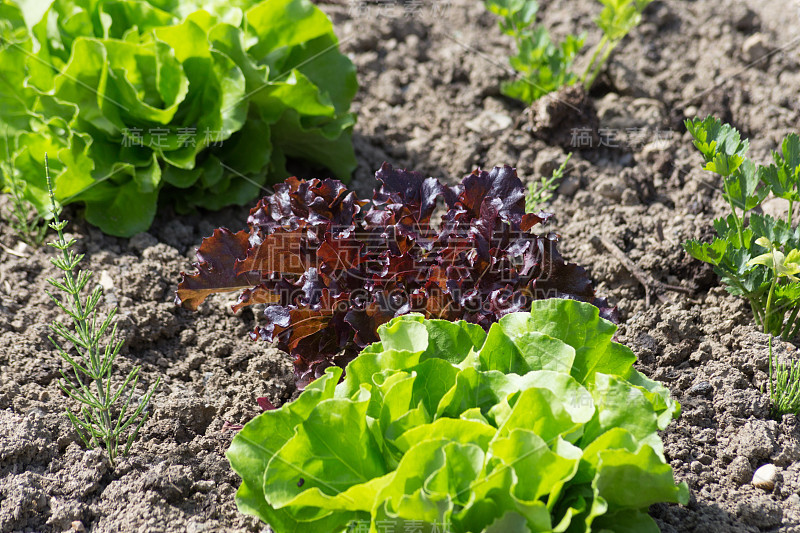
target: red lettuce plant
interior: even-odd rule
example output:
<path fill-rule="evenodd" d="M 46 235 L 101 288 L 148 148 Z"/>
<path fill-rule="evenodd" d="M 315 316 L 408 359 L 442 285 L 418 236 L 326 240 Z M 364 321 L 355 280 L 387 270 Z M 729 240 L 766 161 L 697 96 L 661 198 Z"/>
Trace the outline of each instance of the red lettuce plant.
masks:
<path fill-rule="evenodd" d="M 529 230 L 537 224 L 546 225 L 551 213 L 525 214 L 524 188 L 514 169 L 508 166 L 472 172 L 458 186 L 448 186 L 416 172 L 396 169 L 385 163 L 375 175 L 381 187 L 374 193 L 370 209 L 339 181 L 288 179 L 249 211 L 248 230 L 235 233 L 223 228 L 204 240 L 197 252 L 196 275 L 184 275 L 177 292 L 176 302 L 193 310 L 211 293 L 242 291 L 234 310 L 255 304 L 267 304 L 264 322 L 250 336 L 277 342 L 279 347 L 293 355 L 300 386 L 321 375 L 329 365 L 345 366 L 362 348 L 378 340 L 377 327 L 397 316 L 416 311 L 430 318 L 463 319 L 486 328 L 510 312 L 530 310 L 532 300 L 556 297 L 577 299 L 595 304 L 606 318 L 615 313 L 604 301 L 595 297 L 592 284 L 582 267 L 565 262 L 556 249 L 557 234 L 536 235 Z M 437 227 L 430 222 L 441 198 L 446 209 Z"/>

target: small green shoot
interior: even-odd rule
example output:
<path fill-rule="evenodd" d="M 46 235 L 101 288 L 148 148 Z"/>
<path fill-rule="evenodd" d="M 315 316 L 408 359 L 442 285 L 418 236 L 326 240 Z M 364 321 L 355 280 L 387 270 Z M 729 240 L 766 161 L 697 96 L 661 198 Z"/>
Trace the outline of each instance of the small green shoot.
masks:
<path fill-rule="evenodd" d="M 653 0 L 599 0 L 604 7 L 595 22 L 604 34 L 601 39 L 595 47 L 589 63 L 581 79 L 585 89 L 589 90 L 613 51 L 630 31 L 640 23 L 642 12 Z"/>
<path fill-rule="evenodd" d="M 59 322 L 49 325 L 54 333 L 72 345 L 78 353 L 77 357 L 70 354 L 70 348 L 61 344 L 51 336 L 51 341 L 63 359 L 71 365 L 74 380 L 62 370 L 59 386 L 68 396 L 82 404 L 81 413 L 74 413 L 67 407 L 66 413 L 87 448 L 105 447 L 113 466 L 118 454 L 127 455 L 140 429 L 149 416 L 147 408 L 160 379 L 154 385 L 138 402 L 130 415 L 129 410 L 139 378 L 139 366 L 132 370 L 119 388 L 112 390 L 112 374 L 115 360 L 123 344 L 123 340 L 118 340 L 116 323 L 112 328 L 106 346 L 101 349 L 101 341 L 109 329 L 117 311 L 115 306 L 103 320 L 97 309 L 103 289 L 98 285 L 84 301 L 80 294 L 89 282 L 93 273 L 76 269 L 84 256 L 71 250 L 76 241 L 66 239 L 63 230 L 68 221 L 60 220 L 61 208 L 56 205 L 47 159 L 45 155 L 45 170 L 53 218 L 49 225 L 57 234 L 57 240 L 47 244 L 60 251 L 61 255 L 50 260 L 65 275 L 60 279 L 48 278 L 48 283 L 67 294 L 67 298 L 57 298 L 47 291 L 48 295 L 58 307 L 71 317 L 75 332 Z M 125 447 L 120 451 L 121 442 Z"/>
<path fill-rule="evenodd" d="M 780 416 L 786 414 L 800 414 L 800 361 L 790 361 L 782 363 L 773 358 L 772 341 L 772 335 L 769 339 L 769 394 L 772 405 L 773 415 Z"/>
<path fill-rule="evenodd" d="M 6 161 L 0 164 L 0 182 L 3 192 L 9 193 L 10 205 L 10 213 L 4 214 L 3 218 L 20 240 L 33 247 L 39 247 L 43 243 L 48 228 L 42 217 L 37 213 L 35 208 L 24 197 L 25 181 L 17 176 L 10 153 L 8 144 L 9 140 L 6 132 L 5 144 L 6 148 Z"/>
<path fill-rule="evenodd" d="M 520 100 L 529 105 L 542 96 L 557 90 L 564 85 L 571 85 L 577 81 L 577 77 L 569 71 L 577 53 L 583 46 L 584 36 L 569 35 L 559 44 L 554 44 L 546 27 L 535 25 L 538 3 L 534 0 L 486 0 L 485 4 L 488 10 L 500 17 L 499 23 L 502 32 L 513 37 L 517 47 L 517 54 L 509 59 L 510 64 L 519 75 L 517 80 L 502 83 L 501 91 L 504 95 Z"/>
<path fill-rule="evenodd" d="M 600 15 L 594 20 L 604 35 L 595 47 L 586 69 L 580 78 L 570 71 L 577 54 L 584 45 L 585 35 L 567 35 L 562 43 L 553 43 L 547 28 L 535 24 L 539 4 L 534 0 L 485 0 L 485 7 L 500 18 L 499 24 L 502 32 L 514 38 L 518 52 L 508 60 L 519 76 L 516 80 L 502 83 L 501 91 L 504 95 L 520 100 L 529 105 L 542 96 L 580 80 L 586 90 L 590 89 L 612 52 L 632 29 L 640 23 L 643 10 L 654 0 L 599 0 L 603 7 Z"/>
<path fill-rule="evenodd" d="M 704 169 L 715 173 L 722 178 L 722 195 L 730 208 L 730 215 L 713 221 L 717 235 L 712 242 L 686 241 L 684 249 L 695 258 L 711 264 L 731 294 L 742 296 L 749 301 L 756 323 L 767 333 L 787 339 L 800 333 L 800 263 L 800 228 L 792 227 L 794 202 L 800 199 L 800 139 L 797 134 L 789 134 L 782 143 L 781 152 L 773 153 L 774 164 L 767 166 L 757 165 L 745 156 L 749 145 L 735 128 L 712 117 L 704 119 L 687 120 L 686 125 L 705 161 Z M 785 219 L 777 219 L 765 214 L 751 213 L 771 194 L 789 201 L 789 208 Z"/>
<path fill-rule="evenodd" d="M 563 163 L 556 169 L 552 173 L 551 177 L 541 177 L 538 182 L 533 182 L 528 185 L 528 192 L 526 196 L 526 213 L 535 213 L 539 211 L 542 205 L 549 201 L 553 196 L 554 191 L 558 188 L 560 182 L 566 169 L 567 165 L 573 153 L 569 153 Z"/>

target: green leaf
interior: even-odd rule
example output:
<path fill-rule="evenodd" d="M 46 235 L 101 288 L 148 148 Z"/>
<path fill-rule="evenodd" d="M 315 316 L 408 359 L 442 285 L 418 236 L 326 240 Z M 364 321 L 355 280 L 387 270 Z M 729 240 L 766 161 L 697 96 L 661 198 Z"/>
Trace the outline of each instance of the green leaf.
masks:
<path fill-rule="evenodd" d="M 785 221 L 775 219 L 769 215 L 754 214 L 750 216 L 750 224 L 749 229 L 751 229 L 756 239 L 762 238 L 766 238 L 769 243 L 774 243 L 779 246 L 787 244 L 794 235 L 794 230 L 787 225 Z M 771 249 L 771 245 L 765 248 Z"/>
<path fill-rule="evenodd" d="M 755 208 L 765 199 L 769 192 L 767 188 L 757 188 L 759 183 L 759 177 L 754 163 L 748 159 L 744 161 L 739 167 L 724 179 L 724 189 L 723 198 L 737 208 L 747 211 Z"/>
<path fill-rule="evenodd" d="M 521 392 L 516 400 L 510 413 L 507 418 L 498 420 L 499 426 L 497 433 L 498 437 L 506 436 L 516 429 L 529 429 L 546 441 L 550 442 L 561 436 L 565 436 L 573 432 L 581 426 L 580 421 L 574 420 L 562 401 L 554 394 L 550 390 L 538 388 L 530 388 Z M 590 403 L 588 409 L 593 412 L 593 407 Z"/>
<path fill-rule="evenodd" d="M 392 350 L 386 350 L 378 353 L 373 352 L 363 354 L 365 357 L 358 357 L 348 364 L 345 370 L 345 378 L 342 388 L 337 391 L 337 397 L 351 397 L 358 392 L 361 384 L 373 384 L 372 376 L 385 370 L 404 370 L 412 368 L 419 363 L 420 352 L 415 352 Z"/>
<path fill-rule="evenodd" d="M 440 400 L 436 414 L 436 418 L 445 417 L 457 418 L 468 409 L 479 408 L 484 415 L 488 412 L 491 407 L 504 400 L 506 396 L 519 390 L 518 382 L 497 371 L 480 372 L 472 368 L 466 368 L 457 375 L 455 384 Z"/>
<path fill-rule="evenodd" d="M 570 374 L 580 383 L 590 382 L 596 372 L 625 376 L 630 373 L 635 356 L 630 350 L 611 341 L 617 328 L 614 324 L 599 317 L 599 310 L 592 305 L 573 300 L 555 299 L 533 301 L 531 312 L 528 319 L 530 329 L 560 340 L 575 349 L 575 357 Z"/>
<path fill-rule="evenodd" d="M 526 323 L 503 317 L 499 322 L 491 327 L 485 342 L 477 355 L 482 370 L 498 370 L 505 373 L 525 374 L 533 370 L 552 370 L 562 372 L 570 372 L 575 358 L 575 349 L 560 340 L 536 331 L 529 331 Z"/>
<path fill-rule="evenodd" d="M 234 471 L 244 480 L 236 495 L 236 502 L 240 511 L 257 517 L 264 521 L 282 529 L 298 531 L 296 521 L 287 511 L 274 509 L 265 500 L 262 484 L 263 474 L 271 460 L 285 443 L 294 435 L 295 428 L 308 417 L 314 407 L 320 402 L 333 396 L 335 386 L 342 372 L 339 368 L 328 369 L 325 375 L 313 383 L 293 402 L 285 404 L 279 409 L 265 412 L 252 420 L 238 432 L 226 454 Z"/>
<path fill-rule="evenodd" d="M 598 531 L 612 531 L 615 533 L 660 533 L 660 529 L 654 519 L 645 512 L 626 509 L 614 512 L 610 512 L 593 520 L 592 524 L 594 529 Z"/>
<path fill-rule="evenodd" d="M 266 500 L 272 507 L 281 508 L 291 504 L 294 498 L 306 491 L 319 491 L 319 496 L 335 497 L 355 486 L 366 483 L 387 473 L 384 461 L 377 443 L 367 427 L 366 418 L 367 402 L 355 402 L 345 399 L 329 399 L 322 402 L 295 429 L 294 435 L 274 454 L 267 467 L 262 486 Z M 354 499 L 346 503 L 346 510 L 363 509 L 365 502 Z"/>
<path fill-rule="evenodd" d="M 381 490 L 376 498 L 376 504 L 385 502 L 386 507 L 397 515 L 407 519 L 420 520 L 430 523 L 445 523 L 453 509 L 455 501 L 466 501 L 470 493 L 468 487 L 483 467 L 484 453 L 479 447 L 469 443 L 461 443 L 443 440 L 425 440 L 412 447 L 402 458 L 389 483 Z"/>
<path fill-rule="evenodd" d="M 484 343 L 487 336 L 483 328 L 476 324 L 472 324 L 462 320 L 455 322 L 435 319 L 422 321 L 427 329 L 428 345 L 420 358 L 421 362 L 430 358 L 443 358 L 453 364 L 459 364 L 470 351 L 479 349 Z"/>
<path fill-rule="evenodd" d="M 704 119 L 687 119 L 684 124 L 694 139 L 694 144 L 703 155 L 707 163 L 711 162 L 718 153 L 729 156 L 745 157 L 749 144 L 748 140 L 742 140 L 738 131 L 730 125 L 722 123 L 719 119 L 710 116 Z"/>
<path fill-rule="evenodd" d="M 627 429 L 636 439 L 642 440 L 655 433 L 659 429 L 657 417 L 652 404 L 641 389 L 633 386 L 626 380 L 603 374 L 598 374 L 593 386 L 590 390 L 597 409 L 592 420 L 586 424 L 582 442 L 587 444 L 610 429 L 617 428 Z"/>
<path fill-rule="evenodd" d="M 598 495 L 606 501 L 610 509 L 622 508 L 641 509 L 657 502 L 664 502 L 688 504 L 689 492 L 685 483 L 675 486 L 671 469 L 650 446 L 645 445 L 636 453 L 623 449 L 612 449 L 598 452 L 600 459 L 596 476 L 591 484 Z"/>
<path fill-rule="evenodd" d="M 497 429 L 484 422 L 479 421 L 448 418 L 440 418 L 432 423 L 421 425 L 410 429 L 395 439 L 394 443 L 402 453 L 406 453 L 411 447 L 424 440 L 432 440 L 449 439 L 458 434 L 459 440 L 472 443 L 487 451 L 490 443 L 497 433 Z"/>
<path fill-rule="evenodd" d="M 429 359 L 412 368 L 418 374 L 411 394 L 415 405 L 421 403 L 426 409 L 428 413 L 436 413 L 441 400 L 455 384 L 459 369 L 443 359 Z"/>
<path fill-rule="evenodd" d="M 715 265 L 719 265 L 725 255 L 730 243 L 724 239 L 716 238 L 710 243 L 704 243 L 692 240 L 684 242 L 683 246 L 686 252 L 696 259 Z"/>
<path fill-rule="evenodd" d="M 498 438 L 492 442 L 490 449 L 493 458 L 499 459 L 489 471 L 489 475 L 498 468 L 513 468 L 517 479 L 511 490 L 513 497 L 519 500 L 533 502 L 553 492 L 555 487 L 571 479 L 577 471 L 579 460 L 562 457 L 550 450 L 548 443 L 533 430 L 515 429 L 506 436 Z"/>
<path fill-rule="evenodd" d="M 108 181 L 98 183 L 91 192 L 91 200 L 86 192 L 82 196 L 85 200 L 86 206 L 85 217 L 88 222 L 103 229 L 107 234 L 122 237 L 145 231 L 149 228 L 155 216 L 158 196 L 156 191 L 144 192 L 134 178 L 121 186 Z M 145 175 L 160 174 L 160 169 L 156 166 L 144 170 Z M 140 177 L 144 182 L 152 178 Z"/>
<path fill-rule="evenodd" d="M 640 389 L 651 404 L 657 416 L 657 423 L 659 430 L 664 430 L 672 420 L 680 415 L 680 404 L 671 398 L 671 393 L 669 389 L 660 383 L 650 379 L 639 372 L 634 370 L 628 378 L 629 382 Z"/>
<path fill-rule="evenodd" d="M 789 175 L 794 175 L 795 179 L 796 179 L 800 170 L 800 136 L 795 133 L 790 133 L 783 141 L 781 146 L 783 167 L 785 167 Z"/>
<path fill-rule="evenodd" d="M 736 154 L 730 155 L 718 152 L 714 154 L 714 155 L 712 160 L 708 162 L 704 168 L 704 170 L 714 172 L 725 177 L 729 176 L 737 170 L 745 160 L 744 158 Z"/>
<path fill-rule="evenodd" d="M 381 339 L 381 343 L 384 350 L 389 350 L 404 351 L 421 354 L 429 347 L 428 336 L 428 330 L 424 324 L 422 315 L 416 314 L 406 315 L 381 326 L 378 329 L 378 334 Z"/>
<path fill-rule="evenodd" d="M 485 529 L 484 528 L 483 533 L 530 533 L 531 530 L 528 528 L 526 518 L 518 513 L 513 511 L 507 511 L 504 515 L 493 522 Z"/>

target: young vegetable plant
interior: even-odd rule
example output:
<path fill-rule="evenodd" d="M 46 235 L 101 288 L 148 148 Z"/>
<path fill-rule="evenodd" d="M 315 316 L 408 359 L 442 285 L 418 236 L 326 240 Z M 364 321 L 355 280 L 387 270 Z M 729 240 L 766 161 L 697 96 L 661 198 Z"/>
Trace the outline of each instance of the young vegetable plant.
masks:
<path fill-rule="evenodd" d="M 604 6 L 599 16 L 595 21 L 604 34 L 595 47 L 589 63 L 581 78 L 584 88 L 589 91 L 601 70 L 613 51 L 630 31 L 640 23 L 643 10 L 654 0 L 598 0 Z"/>
<path fill-rule="evenodd" d="M 42 215 L 48 211 L 48 194 L 41 163 L 45 152 L 51 154 L 57 201 L 64 205 L 77 202 L 85 205 L 86 221 L 115 236 L 130 236 L 150 227 L 159 202 L 171 204 L 181 212 L 197 207 L 213 209 L 254 200 L 264 185 L 288 178 L 287 158 L 302 159 L 313 167 L 325 167 L 344 180 L 356 166 L 351 137 L 355 117 L 348 109 L 357 89 L 355 66 L 339 49 L 330 19 L 308 0 L 247 0 L 228 2 L 111 0 L 39 2 L 49 6 L 42 12 L 23 5 L 28 20 L 34 13 L 42 19 L 25 21 L 23 9 L 10 0 L 0 4 L 0 127 L 9 131 L 10 162 L 26 182 L 22 194 Z"/>
<path fill-rule="evenodd" d="M 779 417 L 785 414 L 800 414 L 800 362 L 791 360 L 784 362 L 777 361 L 773 355 L 773 339 L 770 335 L 769 344 L 769 366 L 768 373 L 769 377 L 768 390 L 774 415 Z"/>
<path fill-rule="evenodd" d="M 642 12 L 653 0 L 599 0 L 604 7 L 595 21 L 604 35 L 595 47 L 586 69 L 580 78 L 570 71 L 575 58 L 585 42 L 585 35 L 567 35 L 564 41 L 558 45 L 553 42 L 547 29 L 542 26 L 535 26 L 538 3 L 534 0 L 484 0 L 487 9 L 500 17 L 500 27 L 503 33 L 514 37 L 518 53 L 509 59 L 510 64 L 519 75 L 519 79 L 501 84 L 501 92 L 507 96 L 520 100 L 529 105 L 540 97 L 580 80 L 586 90 L 590 89 L 612 52 L 632 29 L 640 23 Z"/>
<path fill-rule="evenodd" d="M 683 244 L 686 251 L 695 258 L 712 264 L 729 292 L 746 298 L 750 304 L 756 323 L 767 333 L 787 339 L 796 336 L 800 331 L 800 284 L 796 274 L 800 273 L 800 229 L 793 227 L 793 205 L 800 197 L 800 136 L 791 133 L 783 140 L 780 152 L 773 152 L 774 162 L 768 166 L 757 165 L 747 158 L 748 140 L 742 140 L 737 130 L 713 117 L 685 121 L 687 128 L 694 138 L 694 144 L 702 153 L 706 163 L 704 169 L 718 174 L 722 179 L 723 196 L 732 211 L 727 217 L 715 220 L 714 225 L 717 235 L 710 244 L 691 240 Z M 789 206 L 785 219 L 777 219 L 765 214 L 751 213 L 770 194 L 788 200 Z"/>
<path fill-rule="evenodd" d="M 23 191 L 25 186 L 24 181 L 14 175 L 13 169 L 9 169 L 6 165 L 0 164 L 0 183 L 3 187 L 4 192 L 8 193 L 10 204 L 10 213 L 4 213 L 3 218 L 21 241 L 33 247 L 39 247 L 44 241 L 48 226 L 32 205 L 24 199 Z"/>
<path fill-rule="evenodd" d="M 47 225 L 31 204 L 25 200 L 24 195 L 25 182 L 17 174 L 10 157 L 7 132 L 4 137 L 6 153 L 6 159 L 0 163 L 0 189 L 9 195 L 10 207 L 10 213 L 5 213 L 4 218 L 8 225 L 21 240 L 27 244 L 36 247 L 40 246 L 44 241 L 47 230 Z"/>
<path fill-rule="evenodd" d="M 511 531 L 646 532 L 659 531 L 647 508 L 656 502 L 688 503 L 689 493 L 685 483 L 676 486 L 659 434 L 681 410 L 665 387 L 644 377 L 631 366 L 636 358 L 629 348 L 611 341 L 617 327 L 599 316 L 597 307 L 573 300 L 552 299 L 533 302 L 531 311 L 506 315 L 487 330 L 463 321 L 424 320 L 422 314 L 398 317 L 379 328 L 379 341 L 363 350 L 345 369 L 330 368 L 294 401 L 252 419 L 235 437 L 226 455 L 243 481 L 235 498 L 240 511 L 261 518 L 277 533 L 296 531 L 392 531 L 505 532 Z"/>
<path fill-rule="evenodd" d="M 60 219 L 61 208 L 57 206 L 45 156 L 45 170 L 53 218 L 49 226 L 57 233 L 57 240 L 47 244 L 59 251 L 61 255 L 50 260 L 65 275 L 60 279 L 48 278 L 49 283 L 66 294 L 66 298 L 58 298 L 47 292 L 54 303 L 72 319 L 73 330 L 57 321 L 50 326 L 54 333 L 68 342 L 77 353 L 77 358 L 70 347 L 50 338 L 61 357 L 71 365 L 72 377 L 62 370 L 59 385 L 68 396 L 83 405 L 77 414 L 67 408 L 66 413 L 85 445 L 90 448 L 104 447 L 113 466 L 119 454 L 127 455 L 132 444 L 149 415 L 147 408 L 160 381 L 158 377 L 152 388 L 131 406 L 139 379 L 139 367 L 135 367 L 117 389 L 112 388 L 113 365 L 124 341 L 117 339 L 117 325 L 111 326 L 117 310 L 115 306 L 104 319 L 97 311 L 103 289 L 98 285 L 85 300 L 80 295 L 90 280 L 93 273 L 77 269 L 84 256 L 71 250 L 76 240 L 65 238 L 63 230 L 68 221 Z M 104 349 L 101 344 L 110 327 L 111 331 Z"/>
<path fill-rule="evenodd" d="M 375 175 L 381 187 L 374 192 L 371 209 L 363 211 L 365 204 L 336 180 L 288 180 L 251 210 L 248 220 L 249 231 L 231 232 L 223 228 L 204 240 L 197 252 L 198 274 L 184 276 L 176 294 L 177 303 L 194 310 L 208 295 L 221 292 L 242 291 L 234 310 L 255 304 L 267 304 L 264 323 L 251 337 L 278 342 L 279 347 L 295 356 L 295 367 L 300 386 L 321 375 L 330 364 L 345 366 L 362 348 L 377 340 L 377 328 L 397 316 L 416 311 L 433 318 L 463 319 L 487 329 L 507 313 L 528 309 L 534 300 L 553 297 L 567 297 L 596 304 L 609 317 L 615 313 L 605 301 L 597 298 L 584 268 L 564 262 L 556 247 L 557 235 L 534 235 L 529 229 L 550 219 L 551 213 L 525 214 L 525 190 L 514 169 L 508 166 L 472 172 L 458 186 L 447 186 L 430 177 L 384 164 Z M 430 222 L 440 197 L 447 209 L 437 227 Z"/>
<path fill-rule="evenodd" d="M 576 82 L 577 78 L 570 69 L 576 55 L 583 45 L 585 36 L 568 35 L 562 43 L 554 44 L 546 27 L 535 25 L 538 3 L 534 0 L 485 0 L 486 8 L 501 18 L 499 25 L 504 34 L 514 37 L 517 48 L 517 54 L 509 59 L 510 64 L 519 75 L 517 80 L 502 83 L 501 92 L 507 96 L 520 100 L 529 105 L 539 98 L 562 87 Z"/>
<path fill-rule="evenodd" d="M 539 182 L 533 182 L 529 183 L 526 198 L 526 212 L 530 213 L 534 213 L 539 211 L 543 205 L 551 199 L 560 182 L 563 177 L 567 165 L 573 154 L 569 153 L 563 163 L 556 169 L 552 173 L 551 177 L 541 177 Z"/>

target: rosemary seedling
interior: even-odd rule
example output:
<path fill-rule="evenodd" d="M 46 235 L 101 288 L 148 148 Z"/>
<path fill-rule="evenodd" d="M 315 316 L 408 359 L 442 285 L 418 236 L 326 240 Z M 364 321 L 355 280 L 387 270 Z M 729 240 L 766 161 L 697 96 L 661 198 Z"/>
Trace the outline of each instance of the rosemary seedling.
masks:
<path fill-rule="evenodd" d="M 62 253 L 50 261 L 65 274 L 61 279 L 48 278 L 47 282 L 68 295 L 60 299 L 47 292 L 53 302 L 72 319 L 74 331 L 56 321 L 50 326 L 56 335 L 68 341 L 77 351 L 77 356 L 70 355 L 70 348 L 49 337 L 59 353 L 70 365 L 72 377 L 62 370 L 59 386 L 70 397 L 82 404 L 80 412 L 76 413 L 67 408 L 67 415 L 87 447 L 104 447 L 113 465 L 118 454 L 127 455 L 140 429 L 149 416 L 147 407 L 161 379 L 141 398 L 131 412 L 131 402 L 138 383 L 140 366 L 135 367 L 118 389 L 112 390 L 112 375 L 115 360 L 123 344 L 117 337 L 117 326 L 111 324 L 118 310 L 115 306 L 103 320 L 97 309 L 102 292 L 99 284 L 84 301 L 81 296 L 93 273 L 77 269 L 84 256 L 71 250 L 76 239 L 67 240 L 62 232 L 68 221 L 59 219 L 61 212 L 55 201 L 47 159 L 45 155 L 45 170 L 53 218 L 49 225 L 57 234 L 57 240 L 48 244 Z M 100 345 L 110 327 L 111 331 L 104 349 Z M 121 451 L 120 444 L 125 444 Z"/>
<path fill-rule="evenodd" d="M 567 165 L 573 153 L 569 153 L 563 163 L 556 169 L 552 173 L 551 177 L 541 177 L 538 182 L 529 183 L 526 198 L 526 212 L 533 213 L 541 209 L 541 206 L 552 198 L 554 192 L 558 187 L 566 169 Z"/>

